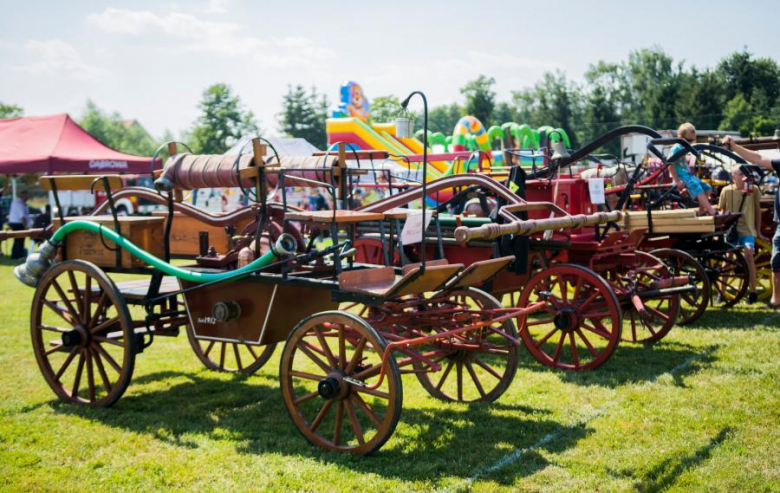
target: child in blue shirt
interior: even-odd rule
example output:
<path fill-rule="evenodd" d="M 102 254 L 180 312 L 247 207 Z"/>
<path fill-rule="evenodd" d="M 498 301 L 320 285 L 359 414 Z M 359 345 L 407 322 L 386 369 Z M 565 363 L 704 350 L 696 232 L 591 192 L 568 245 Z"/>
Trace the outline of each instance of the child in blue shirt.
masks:
<path fill-rule="evenodd" d="M 708 194 L 712 189 L 710 185 L 703 182 L 691 173 L 686 158 L 688 154 L 686 153 L 670 166 L 670 171 L 674 183 L 680 190 L 687 189 L 689 195 L 697 201 L 699 206 L 699 215 L 708 214 L 712 216 L 717 215 L 716 211 L 709 201 Z M 684 123 L 679 128 L 677 134 L 679 138 L 684 139 L 690 143 L 694 143 L 696 139 L 696 128 L 690 123 Z M 681 144 L 675 144 L 671 150 L 669 156 L 672 156 L 684 148 Z"/>

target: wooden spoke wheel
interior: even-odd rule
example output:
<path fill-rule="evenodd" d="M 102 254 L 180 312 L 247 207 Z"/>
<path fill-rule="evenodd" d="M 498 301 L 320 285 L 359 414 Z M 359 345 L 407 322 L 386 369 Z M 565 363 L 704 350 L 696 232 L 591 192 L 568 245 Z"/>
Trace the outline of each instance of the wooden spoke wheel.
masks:
<path fill-rule="evenodd" d="M 110 406 L 120 398 L 129 384 L 133 373 L 137 342 L 129 312 L 114 283 L 102 270 L 88 262 L 75 260 L 60 263 L 54 266 L 42 277 L 34 296 L 31 315 L 31 332 L 33 349 L 40 369 L 46 381 L 58 397 L 65 402 L 98 407 Z"/>
<path fill-rule="evenodd" d="M 739 249 L 725 251 L 713 252 L 706 257 L 706 265 L 712 286 L 712 305 L 728 308 L 734 306 L 746 295 L 749 285 L 749 276 L 748 265 L 743 253 Z"/>
<path fill-rule="evenodd" d="M 298 429 L 309 442 L 327 450 L 359 454 L 367 454 L 379 449 L 391 436 L 398 422 L 402 405 L 402 384 L 398 367 L 391 355 L 386 365 L 386 373 L 380 386 L 376 389 L 370 388 L 378 382 L 386 345 L 384 338 L 366 322 L 353 314 L 336 311 L 329 311 L 313 315 L 300 322 L 289 335 L 280 363 L 280 380 L 283 399 L 293 421 Z"/>
<path fill-rule="evenodd" d="M 557 264 L 535 275 L 529 280 L 518 301 L 518 306 L 524 307 L 536 301 L 545 301 L 543 310 L 519 320 L 520 334 L 526 347 L 537 360 L 546 366 L 568 370 L 584 370 L 597 368 L 606 362 L 616 349 L 621 335 L 621 311 L 618 301 L 608 283 L 600 276 L 588 268 L 567 264 Z"/>
<path fill-rule="evenodd" d="M 688 276 L 696 287 L 696 291 L 691 293 L 684 293 L 680 295 L 680 312 L 676 323 L 683 325 L 690 324 L 697 320 L 705 311 L 709 302 L 711 286 L 706 271 L 699 261 L 689 254 L 683 251 L 675 249 L 659 249 L 649 252 L 663 261 L 673 276 Z"/>
<path fill-rule="evenodd" d="M 669 278 L 672 274 L 669 268 L 658 258 L 646 252 L 634 251 L 632 261 L 621 264 L 607 274 L 621 300 L 623 309 L 623 340 L 631 342 L 644 343 L 654 343 L 659 341 L 669 333 L 678 319 L 680 307 L 680 294 L 673 294 L 643 299 L 644 313 L 638 312 L 628 293 L 628 287 L 625 277 L 631 277 L 635 285 L 635 291 L 652 291 L 657 289 L 651 286 L 653 282 Z"/>
<path fill-rule="evenodd" d="M 195 354 L 205 367 L 211 370 L 223 372 L 238 372 L 246 374 L 253 374 L 263 367 L 273 355 L 277 344 L 275 343 L 260 346 L 237 342 L 229 342 L 197 339 L 190 325 L 187 325 L 187 334 L 189 342 Z"/>
<path fill-rule="evenodd" d="M 772 295 L 772 275 L 771 262 L 772 246 L 769 242 L 756 238 L 755 250 L 754 255 L 755 256 L 757 288 L 758 300 L 763 301 L 768 301 Z"/>
<path fill-rule="evenodd" d="M 500 334 L 505 334 L 513 338 L 517 338 L 515 326 L 511 320 L 491 324 L 482 330 L 478 330 L 459 336 L 463 348 L 452 349 L 449 338 L 419 347 L 418 352 L 423 353 L 434 351 L 438 354 L 431 359 L 442 366 L 441 372 L 421 371 L 415 374 L 422 385 L 429 394 L 436 398 L 447 401 L 464 402 L 492 402 L 502 395 L 510 385 L 516 373 L 518 358 L 518 347 Z M 436 306 L 426 306 L 426 310 L 434 310 L 438 308 L 449 310 L 485 310 L 502 308 L 501 303 L 492 296 L 478 289 L 469 288 L 452 292 L 448 297 L 447 301 Z M 431 333 L 442 332 L 445 328 L 430 327 Z M 422 370 L 422 364 L 416 363 L 415 370 Z"/>

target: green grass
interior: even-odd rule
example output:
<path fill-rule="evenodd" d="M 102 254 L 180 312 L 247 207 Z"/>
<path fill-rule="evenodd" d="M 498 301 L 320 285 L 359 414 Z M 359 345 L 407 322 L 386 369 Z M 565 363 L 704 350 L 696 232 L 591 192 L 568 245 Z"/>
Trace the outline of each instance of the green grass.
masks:
<path fill-rule="evenodd" d="M 742 305 L 730 311 L 709 310 L 695 327 L 674 329 L 662 343 L 652 347 L 622 344 L 613 358 L 600 370 L 577 374 L 544 370 L 523 351 L 518 374 L 507 393 L 492 405 L 445 404 L 429 398 L 413 376 L 404 377 L 404 409 L 395 435 L 376 456 L 357 458 L 328 454 L 309 445 L 293 427 L 282 402 L 277 380 L 279 352 L 257 376 L 245 377 L 205 371 L 192 353 L 185 338 L 158 338 L 150 349 L 137 357 L 134 381 L 123 398 L 110 409 L 83 409 L 60 404 L 42 379 L 30 348 L 28 320 L 33 291 L 16 283 L 6 262 L 0 272 L 0 489 L 11 491 L 151 490 L 210 491 L 274 490 L 347 491 L 469 490 L 594 491 L 780 491 L 780 409 L 779 388 L 780 316 Z"/>

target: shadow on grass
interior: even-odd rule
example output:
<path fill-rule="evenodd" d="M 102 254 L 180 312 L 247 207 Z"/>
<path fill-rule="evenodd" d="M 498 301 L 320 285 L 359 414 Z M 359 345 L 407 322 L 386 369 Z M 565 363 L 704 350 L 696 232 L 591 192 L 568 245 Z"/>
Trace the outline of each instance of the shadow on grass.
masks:
<path fill-rule="evenodd" d="M 670 457 L 648 471 L 640 481 L 634 485 L 637 491 L 653 493 L 666 490 L 675 483 L 681 474 L 690 469 L 709 459 L 714 449 L 731 436 L 733 430 L 730 428 L 724 428 L 704 446 L 689 455 Z"/>
<path fill-rule="evenodd" d="M 590 432 L 584 425 L 566 426 L 544 417 L 544 412 L 530 407 L 495 404 L 443 404 L 432 398 L 421 407 L 404 407 L 396 433 L 386 445 L 371 457 L 356 457 L 327 452 L 309 444 L 295 428 L 283 403 L 279 387 L 258 383 L 258 378 L 216 378 L 207 373 L 188 373 L 168 371 L 141 376 L 113 408 L 95 409 L 69 406 L 55 401 L 51 405 L 56 412 L 74 415 L 135 433 L 148 434 L 159 440 L 181 447 L 198 448 L 204 439 L 233 442 L 239 452 L 250 454 L 270 453 L 310 458 L 325 464 L 342 464 L 352 470 L 410 481 L 439 481 L 454 477 L 465 478 L 515 450 L 531 447 L 551 433 L 557 437 L 534 450 L 561 451 L 573 446 Z M 527 454 L 515 466 L 525 474 L 531 474 L 548 464 L 539 454 Z M 144 389 L 143 383 L 164 388 Z"/>
<path fill-rule="evenodd" d="M 676 342 L 661 342 L 654 345 L 645 345 L 629 343 L 621 343 L 610 359 L 603 365 L 595 370 L 577 372 L 560 370 L 543 367 L 527 352 L 521 358 L 519 364 L 521 368 L 536 372 L 551 372 L 557 374 L 561 380 L 578 385 L 593 385 L 615 387 L 630 384 L 655 381 L 659 376 L 673 371 L 676 385 L 683 386 L 682 378 L 695 368 L 685 362 L 695 360 L 700 364 L 715 361 L 713 354 L 719 346 L 715 345 L 703 348 Z"/>
<path fill-rule="evenodd" d="M 758 323 L 767 316 L 773 313 L 767 309 L 762 309 L 763 305 L 760 301 L 751 306 L 745 305 L 741 302 L 735 306 L 730 308 L 714 307 L 710 306 L 699 319 L 689 325 L 675 327 L 672 331 L 701 330 L 715 330 L 719 329 L 740 330 L 750 331 L 754 329 L 756 323 Z"/>

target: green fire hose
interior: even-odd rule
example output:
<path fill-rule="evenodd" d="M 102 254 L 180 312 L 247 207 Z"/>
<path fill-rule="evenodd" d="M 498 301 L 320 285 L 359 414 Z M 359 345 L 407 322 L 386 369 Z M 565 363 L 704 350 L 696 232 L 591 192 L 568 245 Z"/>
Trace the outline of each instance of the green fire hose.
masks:
<path fill-rule="evenodd" d="M 55 232 L 50 241 L 55 244 L 60 244 L 69 233 L 79 230 L 86 230 L 97 234 L 101 234 L 129 253 L 166 274 L 187 281 L 195 283 L 203 283 L 217 281 L 238 276 L 243 273 L 250 273 L 260 268 L 270 264 L 279 257 L 292 254 L 295 250 L 295 241 L 291 236 L 284 234 L 279 238 L 271 250 L 249 264 L 236 270 L 220 273 L 210 273 L 193 271 L 174 266 L 138 247 L 129 240 L 116 232 L 97 223 L 89 221 L 78 220 L 65 224 Z"/>

